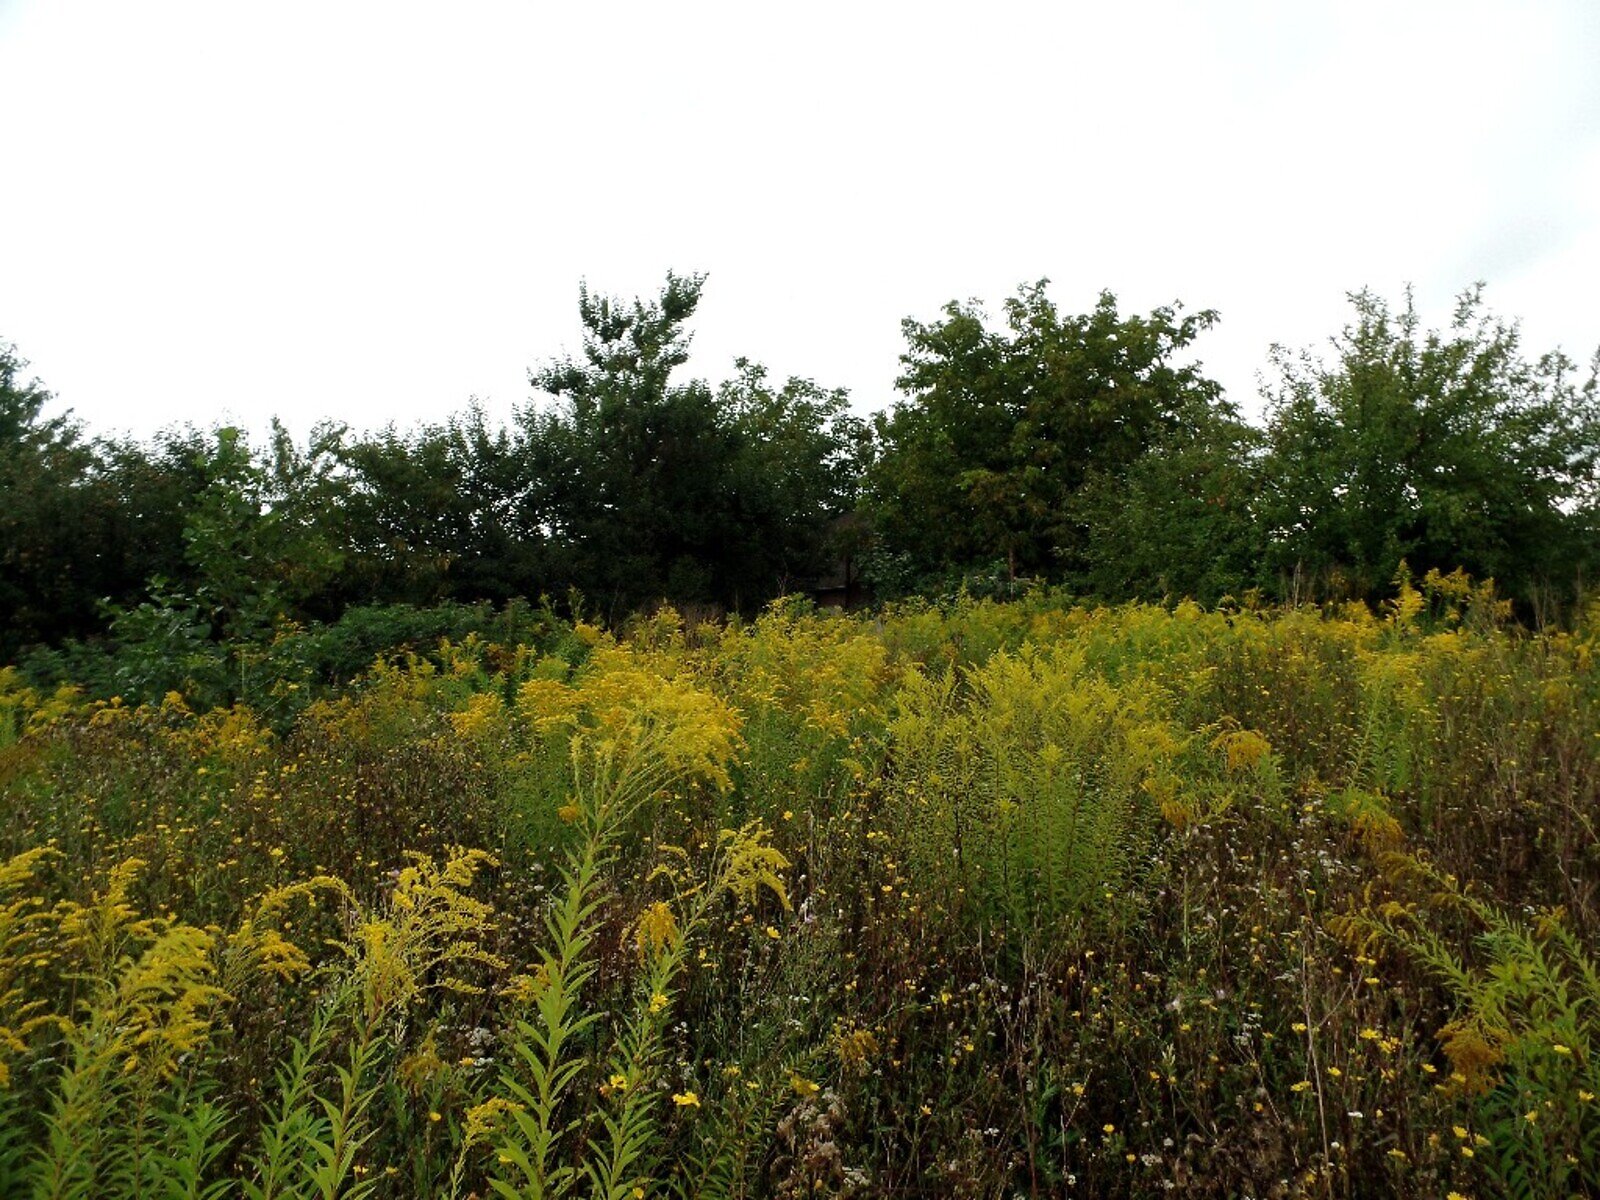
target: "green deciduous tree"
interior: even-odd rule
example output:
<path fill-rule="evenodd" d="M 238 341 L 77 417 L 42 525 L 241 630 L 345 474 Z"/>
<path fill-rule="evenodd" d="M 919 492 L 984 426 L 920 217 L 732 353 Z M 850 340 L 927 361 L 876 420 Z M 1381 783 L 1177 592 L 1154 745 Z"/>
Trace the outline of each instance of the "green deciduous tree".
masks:
<path fill-rule="evenodd" d="M 611 616 L 660 599 L 744 609 L 756 606 L 815 572 L 828 523 L 851 498 L 863 432 L 848 414 L 844 395 L 795 378 L 774 390 L 760 367 L 740 359 L 737 377 L 717 390 L 700 380 L 677 382 L 673 375 L 688 359 L 687 323 L 699 302 L 704 277 L 669 275 L 658 298 L 625 303 L 579 291 L 584 334 L 582 356 L 556 361 L 530 374 L 533 386 L 557 399 L 554 406 L 522 413 L 523 441 L 548 501 L 546 519 L 567 578 Z"/>
<path fill-rule="evenodd" d="M 731 437 L 718 420 L 714 393 L 702 382 L 674 383 L 672 374 L 688 360 L 689 336 L 684 327 L 698 304 L 704 277 L 670 275 L 658 299 L 623 304 L 580 288 L 579 309 L 585 332 L 581 357 L 558 360 L 529 374 L 534 386 L 560 402 L 553 410 L 523 414 L 530 447 L 539 458 L 539 474 L 550 482 L 552 533 L 566 544 L 573 580 L 609 613 L 621 615 L 640 604 L 669 595 L 682 599 L 709 600 L 715 585 L 709 565 L 724 534 L 717 491 L 734 453 Z"/>
<path fill-rule="evenodd" d="M 0 522 L 0 649 L 8 658 L 26 643 L 49 640 L 76 630 L 92 613 L 97 582 L 92 539 L 86 526 L 94 511 L 90 487 L 94 453 L 83 441 L 78 426 L 66 415 L 44 416 L 51 397 L 40 382 L 23 378 L 27 365 L 10 345 L 0 342 Z"/>
<path fill-rule="evenodd" d="M 344 457 L 354 473 L 348 533 L 355 598 L 427 604 L 448 598 L 503 601 L 518 595 L 535 595 L 561 581 L 553 579 L 545 497 L 537 457 L 520 431 L 492 425 L 477 405 L 443 423 L 426 425 L 402 435 L 392 428 L 348 445 Z"/>
<path fill-rule="evenodd" d="M 228 637 L 245 637 L 261 633 L 281 618 L 297 616 L 329 586 L 344 565 L 344 549 L 336 525 L 343 510 L 346 482 L 339 471 L 340 426 L 319 426 L 303 449 L 276 420 L 265 454 L 255 452 L 241 431 L 227 426 L 214 431 L 199 464 L 205 483 L 186 512 L 183 533 L 194 598 Z"/>
<path fill-rule="evenodd" d="M 1332 360 L 1275 350 L 1278 378 L 1269 392 L 1269 453 L 1264 464 L 1261 513 L 1268 539 L 1266 567 L 1370 599 L 1385 592 L 1403 559 L 1416 571 L 1462 567 L 1523 597 L 1568 585 L 1593 563 L 1597 470 L 1600 465 L 1600 397 L 1593 368 L 1583 381 L 1571 360 L 1556 352 L 1529 362 L 1522 353 L 1518 329 L 1484 310 L 1481 285 L 1462 294 L 1447 331 L 1424 330 L 1409 290 L 1398 312 L 1369 290 L 1351 295 L 1355 318 L 1333 342 Z"/>
<path fill-rule="evenodd" d="M 1261 540 L 1254 509 L 1260 485 L 1260 431 L 1240 420 L 1231 405 L 1219 401 L 1196 412 L 1177 429 L 1165 432 L 1120 475 L 1098 474 L 1087 482 L 1072 508 L 1086 534 L 1080 568 L 1071 580 L 1078 589 L 1110 599 L 1158 599 L 1188 597 L 1211 603 L 1226 595 L 1238 595 L 1258 583 Z"/>
<path fill-rule="evenodd" d="M 1181 430 L 1220 396 L 1218 386 L 1177 357 L 1217 318 L 1210 310 L 1180 318 L 1176 308 L 1158 308 L 1146 317 L 1119 315 L 1115 296 L 1105 291 L 1091 313 L 1062 317 L 1041 282 L 1025 286 L 1005 304 L 1004 328 L 992 328 L 978 303 L 949 303 L 939 321 L 902 323 L 907 343 L 899 386 L 908 397 L 877 421 L 880 454 L 869 476 L 869 503 L 888 548 L 908 556 L 922 572 L 967 568 L 1002 559 L 1008 572 L 1058 576 L 1082 567 L 1090 533 L 1072 501 L 1092 478 L 1116 480 L 1158 440 Z"/>
<path fill-rule="evenodd" d="M 722 384 L 718 392 L 720 416 L 736 434 L 736 452 L 724 495 L 731 508 L 725 573 L 736 598 L 746 606 L 800 587 L 825 572 L 840 552 L 837 520 L 854 508 L 869 444 L 866 423 L 851 414 L 844 389 L 825 389 L 809 379 L 791 378 L 778 388 L 770 384 L 764 367 L 743 358 L 736 360 L 737 377 Z"/>

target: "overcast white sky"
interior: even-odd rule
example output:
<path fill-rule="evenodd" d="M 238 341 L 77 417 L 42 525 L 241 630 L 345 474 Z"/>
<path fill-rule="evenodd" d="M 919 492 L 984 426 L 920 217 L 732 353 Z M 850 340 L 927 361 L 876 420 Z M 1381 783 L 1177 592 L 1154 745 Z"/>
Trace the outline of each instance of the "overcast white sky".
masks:
<path fill-rule="evenodd" d="M 475 3 L 0 0 L 0 231 L 0 334 L 95 432 L 231 419 L 260 428 L 274 412 L 300 431 L 324 416 L 366 427 L 448 414 L 476 394 L 497 414 L 529 396 L 526 368 L 578 344 L 576 286 L 626 295 L 655 292 L 669 268 L 710 273 L 696 328 L 694 373 L 719 380 L 739 353 L 850 392 L 863 411 L 892 401 L 903 316 L 932 317 L 949 298 L 982 297 L 994 310 L 1020 283 L 1047 275 L 1064 310 L 1084 311 L 1104 286 L 1137 312 L 1176 300 L 1223 314 L 1197 353 L 1247 409 L 1270 342 L 1318 343 L 1345 320 L 1344 293 L 1367 284 L 1393 297 L 1411 280 L 1428 318 L 1443 323 L 1453 294 L 1480 278 L 1496 311 L 1521 318 L 1530 351 L 1560 346 L 1586 361 L 1600 337 L 1600 2 L 1499 3 L 770 3 Z"/>

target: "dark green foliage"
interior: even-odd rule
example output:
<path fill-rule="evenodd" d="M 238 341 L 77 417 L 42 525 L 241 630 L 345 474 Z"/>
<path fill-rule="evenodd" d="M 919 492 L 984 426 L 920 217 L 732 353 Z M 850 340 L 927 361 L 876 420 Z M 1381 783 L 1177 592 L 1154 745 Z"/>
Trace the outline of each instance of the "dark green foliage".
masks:
<path fill-rule="evenodd" d="M 347 447 L 343 458 L 354 475 L 348 514 L 352 572 L 345 582 L 349 602 L 377 599 L 428 605 L 444 598 L 504 600 L 566 585 L 553 571 L 536 453 L 519 431 L 492 428 L 482 410 L 475 406 L 441 425 L 427 425 L 402 436 L 392 428 Z"/>
<path fill-rule="evenodd" d="M 902 325 L 908 344 L 900 386 L 910 397 L 877 420 L 881 454 L 868 476 L 870 501 L 887 545 L 905 554 L 925 573 L 1004 560 L 1009 572 L 1057 577 L 1084 562 L 1092 533 L 1075 519 L 1072 504 L 1091 479 L 1115 481 L 1159 439 L 1189 430 L 1220 397 L 1220 389 L 1194 366 L 1173 361 L 1217 318 L 1210 310 L 1179 319 L 1174 308 L 1157 308 L 1147 317 L 1120 317 L 1113 294 L 1105 291 L 1090 314 L 1063 317 L 1046 295 L 1043 280 L 1005 302 L 1005 330 L 992 329 L 978 304 L 946 304 L 943 319 L 927 325 L 910 319 Z"/>
<path fill-rule="evenodd" d="M 580 292 L 585 338 L 582 358 L 558 361 L 532 374 L 532 383 L 561 402 L 549 412 L 531 408 L 522 415 L 523 433 L 537 476 L 546 481 L 546 527 L 563 548 L 565 576 L 614 619 L 659 599 L 745 610 L 807 582 L 823 568 L 828 525 L 850 505 L 865 432 L 847 413 L 845 395 L 796 378 L 775 392 L 761 367 L 740 359 L 736 378 L 715 391 L 702 381 L 673 383 L 672 374 L 687 361 L 689 338 L 683 327 L 697 306 L 704 277 L 670 275 L 658 300 L 626 305 Z"/>
<path fill-rule="evenodd" d="M 841 389 L 825 390 L 809 379 L 790 378 L 779 390 L 771 387 L 762 366 L 739 358 L 737 378 L 721 385 L 718 404 L 738 435 L 738 449 L 727 486 L 733 509 L 726 571 L 739 607 L 748 607 L 759 598 L 803 588 L 829 565 L 830 559 L 850 550 L 851 529 L 837 520 L 855 505 L 857 485 L 869 449 L 866 424 L 849 413 L 847 394 Z"/>
<path fill-rule="evenodd" d="M 1356 318 L 1334 341 L 1334 361 L 1276 351 L 1279 381 L 1272 393 L 1260 518 L 1267 539 L 1266 570 L 1365 598 L 1385 595 L 1402 559 L 1417 573 L 1461 567 L 1524 600 L 1548 589 L 1561 593 L 1594 564 L 1597 467 L 1600 462 L 1600 400 L 1594 372 L 1580 385 L 1572 361 L 1557 352 L 1530 362 L 1523 358 L 1517 328 L 1484 311 L 1481 286 L 1463 293 L 1448 331 L 1424 331 L 1409 292 L 1398 313 L 1370 291 L 1352 295 Z"/>
<path fill-rule="evenodd" d="M 1227 595 L 1239 596 L 1255 582 L 1262 541 L 1253 510 L 1262 475 L 1258 455 L 1261 433 L 1238 419 L 1231 407 L 1219 402 L 1196 412 L 1192 420 L 1161 436 L 1119 475 L 1098 472 L 1086 482 L 1070 509 L 1087 534 L 1073 583 L 1090 594 L 1114 598 L 1154 599 L 1189 597 L 1212 603 Z"/>
<path fill-rule="evenodd" d="M 736 440 L 719 416 L 713 392 L 701 381 L 674 385 L 670 375 L 687 360 L 689 337 L 682 327 L 697 306 L 702 278 L 670 276 L 659 300 L 626 306 L 580 291 L 580 309 L 585 329 L 583 357 L 555 362 L 530 375 L 534 386 L 562 402 L 553 411 L 528 410 L 523 420 L 551 488 L 550 526 L 567 547 L 572 575 L 588 583 L 587 592 L 609 615 L 619 617 L 638 606 L 672 593 L 676 600 L 710 601 L 717 591 L 716 559 L 729 530 L 721 486 L 736 456 Z"/>
<path fill-rule="evenodd" d="M 280 624 L 259 640 L 217 641 L 205 614 L 187 598 L 158 590 L 145 602 L 117 613 L 104 637 L 91 642 L 71 641 L 56 649 L 37 648 L 20 659 L 23 676 L 45 690 L 70 682 L 98 699 L 118 696 L 130 704 L 159 703 L 168 692 L 179 692 L 192 704 L 207 707 L 244 702 L 282 726 L 312 701 L 349 682 L 380 658 L 393 660 L 437 646 L 443 638 L 457 644 L 473 636 L 496 645 L 527 645 L 576 663 L 587 651 L 550 605 L 513 600 L 500 607 L 447 601 L 424 608 L 401 604 L 351 606 L 333 623 Z"/>
<path fill-rule="evenodd" d="M 186 515 L 182 533 L 194 594 L 225 636 L 238 639 L 259 636 L 285 617 L 298 615 L 338 577 L 346 558 L 337 526 L 348 482 L 338 474 L 342 429 L 318 426 L 303 450 L 275 420 L 267 453 L 257 456 L 236 428 L 218 429 L 202 460 L 205 483 Z"/>
<path fill-rule="evenodd" d="M 274 422 L 266 446 L 252 446 L 237 428 L 166 430 L 147 443 L 85 440 L 69 418 L 44 416 L 50 397 L 38 383 L 22 383 L 23 363 L 8 348 L 0 358 L 0 565 L 0 655 L 9 662 L 27 651 L 36 678 L 67 673 L 137 697 L 192 685 L 212 699 L 240 692 L 219 642 L 265 644 L 285 622 L 326 623 L 361 605 L 466 603 L 579 593 L 613 619 L 661 600 L 726 610 L 754 610 L 775 595 L 806 587 L 830 566 L 836 522 L 851 509 L 868 439 L 842 393 L 798 378 L 773 387 L 761 366 L 739 359 L 735 378 L 719 386 L 671 378 L 684 361 L 702 278 L 670 276 L 658 300 L 625 304 L 580 292 L 586 339 L 582 358 L 550 364 L 532 378 L 557 404 L 525 409 L 509 427 L 493 425 L 477 405 L 441 423 L 353 438 L 339 425 L 319 425 L 302 444 Z M 109 638 L 109 656 L 72 640 Z"/>
<path fill-rule="evenodd" d="M 778 385 L 746 358 L 723 383 L 681 378 L 704 277 L 669 275 L 657 296 L 625 302 L 579 290 L 582 352 L 531 372 L 541 398 L 498 425 L 475 404 L 440 422 L 361 435 L 325 423 L 299 442 L 275 421 L 263 445 L 232 428 L 166 430 L 145 442 L 88 438 L 68 415 L 48 415 L 51 397 L 10 347 L 0 347 L 0 661 L 27 661 L 33 678 L 89 678 L 109 693 L 152 696 L 172 687 L 213 700 L 250 692 L 240 666 L 291 627 L 334 627 L 348 610 L 580 596 L 590 612 L 614 623 L 665 600 L 692 614 L 751 613 L 776 596 L 839 587 L 855 603 L 863 581 L 879 596 L 1020 595 L 1039 580 L 1106 600 L 1242 596 L 1253 588 L 1276 598 L 1385 600 L 1405 563 L 1417 578 L 1458 568 L 1494 580 L 1537 621 L 1575 613 L 1600 553 L 1600 384 L 1559 353 L 1524 359 L 1516 327 L 1486 313 L 1479 288 L 1465 293 L 1447 331 L 1424 331 L 1409 294 L 1399 311 L 1365 291 L 1328 359 L 1276 350 L 1264 429 L 1249 425 L 1188 353 L 1217 315 L 1168 307 L 1124 317 L 1107 291 L 1088 314 L 1062 315 L 1039 283 L 1022 287 L 993 326 L 977 302 L 948 304 L 934 322 L 904 321 L 903 400 L 868 423 L 851 414 L 846 393 L 797 377 Z"/>
<path fill-rule="evenodd" d="M 93 616 L 92 591 L 97 582 L 92 537 L 85 536 L 99 511 L 91 479 L 95 455 L 81 440 L 79 428 L 67 415 L 43 416 L 51 398 L 38 381 L 23 381 L 26 364 L 11 347 L 0 344 L 0 516 L 0 614 L 4 614 L 4 628 L 0 628 L 0 654 L 11 658 L 22 644 L 55 638 L 75 630 Z"/>

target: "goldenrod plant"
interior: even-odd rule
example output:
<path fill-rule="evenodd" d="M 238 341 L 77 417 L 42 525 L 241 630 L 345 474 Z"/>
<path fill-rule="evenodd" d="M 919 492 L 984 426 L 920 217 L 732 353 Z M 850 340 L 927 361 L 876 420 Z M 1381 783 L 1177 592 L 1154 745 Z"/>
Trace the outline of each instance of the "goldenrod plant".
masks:
<path fill-rule="evenodd" d="M 417 1197 L 1157 1196 L 1430 1197 L 1568 1196 L 1600 1192 L 1596 1012 L 1600 1010 L 1600 683 L 1593 618 L 1562 629 L 1516 629 L 1489 584 L 1436 573 L 1400 577 L 1390 606 L 1273 607 L 1248 594 L 1216 604 L 1094 606 L 1036 588 L 1005 602 L 962 595 L 865 614 L 827 614 L 787 600 L 753 621 L 689 622 L 666 608 L 615 630 L 541 615 L 538 642 L 486 622 L 447 640 L 410 639 L 347 683 L 315 682 L 286 648 L 250 661 L 256 703 L 213 704 L 205 686 L 125 700 L 0 672 L 0 1196 L 120 1200 L 410 1200 Z"/>

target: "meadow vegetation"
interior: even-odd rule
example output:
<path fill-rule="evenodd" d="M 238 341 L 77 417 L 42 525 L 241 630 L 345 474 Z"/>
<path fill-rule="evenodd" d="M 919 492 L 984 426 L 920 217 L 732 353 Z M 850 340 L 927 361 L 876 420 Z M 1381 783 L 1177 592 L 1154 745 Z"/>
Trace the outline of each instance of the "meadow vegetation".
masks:
<path fill-rule="evenodd" d="M 1510 625 L 1491 587 L 1432 572 L 1381 608 L 1074 604 L 1043 590 L 1016 601 L 913 602 L 868 616 L 825 615 L 782 600 L 751 622 L 687 623 L 668 608 L 614 632 L 528 610 L 478 615 L 448 638 L 423 622 L 402 648 L 318 644 L 287 624 L 220 689 L 206 666 L 118 695 L 0 675 L 0 1196 L 102 1198 L 1032 1196 L 1555 1197 L 1600 1191 L 1600 841 L 1600 624 L 1536 633 Z M 324 668 L 335 653 L 366 655 L 353 679 Z"/>

